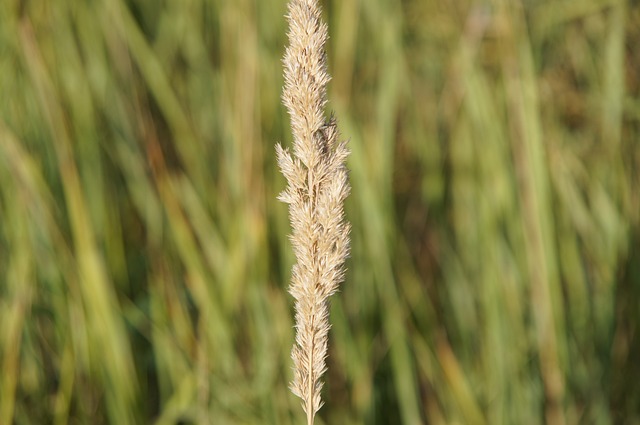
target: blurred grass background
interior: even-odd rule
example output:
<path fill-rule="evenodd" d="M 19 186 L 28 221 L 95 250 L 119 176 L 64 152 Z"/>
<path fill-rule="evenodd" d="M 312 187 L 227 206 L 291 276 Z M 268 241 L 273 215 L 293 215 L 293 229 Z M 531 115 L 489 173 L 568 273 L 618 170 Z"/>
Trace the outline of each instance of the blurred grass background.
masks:
<path fill-rule="evenodd" d="M 353 228 L 347 281 L 333 301 L 329 365 L 319 424 L 640 424 L 640 49 L 640 4 L 621 0 L 494 0 L 327 0 L 322 3 L 330 29 L 330 105 L 353 152 L 349 160 L 353 190 L 346 209 Z M 274 143 L 291 143 L 288 119 L 279 98 L 283 81 L 281 59 L 286 41 L 285 0 L 55 0 L 1 0 L 0 11 L 0 424 L 302 424 L 303 411 L 287 387 L 291 377 L 292 301 L 286 290 L 293 260 L 286 207 L 274 198 L 286 186 L 275 164 Z"/>

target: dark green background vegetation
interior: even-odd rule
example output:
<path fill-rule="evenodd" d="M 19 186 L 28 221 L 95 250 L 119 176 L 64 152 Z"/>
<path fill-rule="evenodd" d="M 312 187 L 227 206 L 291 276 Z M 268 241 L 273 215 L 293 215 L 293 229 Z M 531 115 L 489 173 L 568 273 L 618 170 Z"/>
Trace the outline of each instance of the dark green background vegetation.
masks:
<path fill-rule="evenodd" d="M 352 191 L 346 210 L 353 227 L 347 281 L 333 301 L 329 365 L 318 424 L 640 424 L 640 4 L 621 0 L 525 0 L 478 2 L 467 0 L 330 0 L 322 3 L 329 26 L 330 105 L 349 144 Z M 286 183 L 275 166 L 274 143 L 291 144 L 288 118 L 280 101 L 286 28 L 284 0 L 1 0 L 0 5 L 0 424 L 302 424 L 304 412 L 287 387 L 291 378 L 292 300 L 286 291 L 293 260 L 286 206 L 275 199 Z"/>

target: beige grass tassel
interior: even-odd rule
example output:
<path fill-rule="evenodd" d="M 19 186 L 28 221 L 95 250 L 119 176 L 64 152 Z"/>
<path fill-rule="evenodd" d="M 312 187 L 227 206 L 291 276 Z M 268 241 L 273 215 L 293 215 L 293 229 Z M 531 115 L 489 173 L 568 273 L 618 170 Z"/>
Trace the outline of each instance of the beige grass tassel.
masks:
<path fill-rule="evenodd" d="M 345 162 L 349 153 L 345 142 L 340 142 L 335 119 L 325 121 L 326 87 L 330 79 L 327 70 L 324 46 L 328 36 L 327 25 L 321 21 L 321 14 L 316 0 L 291 0 L 289 4 L 289 45 L 284 56 L 285 82 L 283 101 L 290 115 L 294 139 L 293 156 L 278 144 L 276 148 L 279 166 L 289 184 L 278 198 L 288 204 L 292 231 L 291 239 L 297 262 L 293 267 L 291 284 L 289 290 L 295 300 L 296 342 L 292 350 L 292 357 L 295 371 L 291 389 L 302 401 L 308 425 L 313 424 L 315 415 L 322 405 L 321 396 L 322 383 L 321 377 L 326 370 L 326 364 L 329 324 L 329 297 L 336 292 L 345 275 L 344 263 L 349 253 L 349 224 L 345 222 L 343 203 L 350 190 Z"/>

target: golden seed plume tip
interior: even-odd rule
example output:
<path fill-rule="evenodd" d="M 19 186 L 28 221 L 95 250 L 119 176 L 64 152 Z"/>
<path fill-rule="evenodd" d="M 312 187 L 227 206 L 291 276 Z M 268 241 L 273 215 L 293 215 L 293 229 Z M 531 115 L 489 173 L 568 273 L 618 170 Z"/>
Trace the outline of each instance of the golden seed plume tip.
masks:
<path fill-rule="evenodd" d="M 339 141 L 336 119 L 333 115 L 325 120 L 326 91 L 330 77 L 327 70 L 325 44 L 328 38 L 328 28 L 321 18 L 321 12 L 316 0 L 291 0 L 288 5 L 289 41 L 283 60 L 285 82 L 282 97 L 283 102 L 290 116 L 294 142 L 292 152 L 277 144 L 276 151 L 279 166 L 287 181 L 287 187 L 277 198 L 288 204 L 292 233 L 290 237 L 297 261 L 293 268 L 289 291 L 295 300 L 296 341 L 292 350 L 294 378 L 290 386 L 293 393 L 302 399 L 302 406 L 307 415 L 308 424 L 312 424 L 316 413 L 322 407 L 321 390 L 323 385 L 321 378 L 326 371 L 326 365 L 329 325 L 329 297 L 336 292 L 345 275 L 344 263 L 349 253 L 349 224 L 345 222 L 343 203 L 350 191 L 345 161 L 349 153 L 345 142 Z"/>

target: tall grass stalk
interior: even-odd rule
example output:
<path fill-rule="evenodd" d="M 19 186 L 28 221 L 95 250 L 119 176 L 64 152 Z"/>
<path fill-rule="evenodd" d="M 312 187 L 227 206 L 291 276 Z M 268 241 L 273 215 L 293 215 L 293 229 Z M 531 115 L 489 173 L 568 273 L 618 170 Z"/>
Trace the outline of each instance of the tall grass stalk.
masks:
<path fill-rule="evenodd" d="M 288 182 L 288 186 L 278 199 L 288 204 L 293 233 L 291 237 L 297 261 L 293 267 L 290 291 L 295 299 L 296 342 L 292 351 L 295 373 L 290 389 L 301 398 L 308 424 L 313 424 L 315 415 L 322 405 L 321 396 L 322 383 L 321 377 L 326 370 L 326 364 L 329 324 L 329 297 L 336 292 L 345 275 L 344 263 L 349 251 L 349 225 L 345 222 L 343 204 L 350 190 L 345 162 L 349 152 L 345 142 L 339 142 L 336 121 L 333 117 L 325 122 L 326 87 L 329 80 L 324 47 L 328 37 L 327 25 L 322 22 L 319 8 L 314 0 L 292 0 L 289 4 L 289 44 L 284 57 L 285 74 L 284 103 L 290 114 L 294 140 L 293 156 L 280 145 L 276 147 L 279 165 Z"/>

